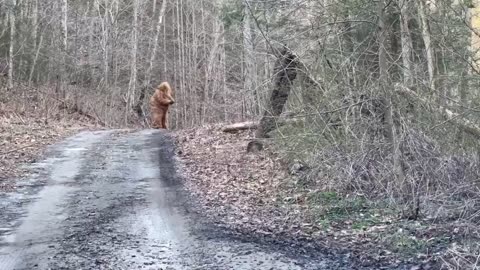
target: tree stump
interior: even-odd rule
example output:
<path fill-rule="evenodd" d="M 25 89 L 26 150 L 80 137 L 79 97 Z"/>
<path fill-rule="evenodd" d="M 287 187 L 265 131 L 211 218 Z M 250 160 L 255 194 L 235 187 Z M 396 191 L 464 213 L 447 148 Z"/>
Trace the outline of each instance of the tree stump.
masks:
<path fill-rule="evenodd" d="M 254 141 L 250 141 L 247 146 L 247 153 L 255 153 L 259 152 L 263 150 L 263 144 L 260 142 L 256 140 L 252 140 Z"/>

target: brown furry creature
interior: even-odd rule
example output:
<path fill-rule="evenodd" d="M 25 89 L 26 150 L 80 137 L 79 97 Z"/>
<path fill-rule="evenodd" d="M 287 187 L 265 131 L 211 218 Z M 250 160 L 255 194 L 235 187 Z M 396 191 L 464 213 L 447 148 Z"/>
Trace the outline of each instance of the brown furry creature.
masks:
<path fill-rule="evenodd" d="M 152 128 L 161 129 L 167 129 L 167 115 L 170 104 L 171 106 L 175 102 L 172 96 L 172 90 L 168 82 L 163 82 L 155 89 L 155 93 L 153 95 L 150 99 L 150 108 L 151 114 Z"/>

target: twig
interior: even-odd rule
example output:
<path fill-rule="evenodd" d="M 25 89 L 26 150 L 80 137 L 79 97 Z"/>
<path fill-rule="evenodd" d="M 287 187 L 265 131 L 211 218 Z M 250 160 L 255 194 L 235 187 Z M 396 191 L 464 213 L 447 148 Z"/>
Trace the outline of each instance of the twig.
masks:
<path fill-rule="evenodd" d="M 257 27 L 265 40 L 272 51 L 277 57 L 278 55 L 278 50 L 274 48 L 270 41 L 270 40 L 266 35 L 261 27 L 259 22 L 255 15 L 254 14 L 250 4 L 248 0 L 244 0 L 244 1 L 249 12 L 253 18 Z"/>
<path fill-rule="evenodd" d="M 4 155 L 10 154 L 14 152 L 20 151 L 20 150 L 34 146 L 34 145 L 38 143 L 33 143 L 22 147 L 10 150 L 6 152 L 0 154 L 2 156 L 6 156 Z"/>
<path fill-rule="evenodd" d="M 300 114 L 291 116 L 291 118 L 297 118 L 307 116 L 325 114 L 329 114 L 344 110 L 360 105 L 364 103 L 370 102 L 371 101 L 375 99 L 366 99 L 352 104 L 340 107 L 339 108 L 326 111 L 319 111 L 311 113 Z"/>

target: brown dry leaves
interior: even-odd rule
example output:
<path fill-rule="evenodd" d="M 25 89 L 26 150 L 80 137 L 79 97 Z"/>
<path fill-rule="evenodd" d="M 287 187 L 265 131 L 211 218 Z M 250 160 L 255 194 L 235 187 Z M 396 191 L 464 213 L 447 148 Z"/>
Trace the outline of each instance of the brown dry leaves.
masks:
<path fill-rule="evenodd" d="M 235 231 L 259 233 L 276 237 L 285 236 L 291 239 L 300 239 L 314 240 L 315 245 L 336 249 L 349 250 L 352 255 L 367 265 L 373 265 L 382 261 L 390 266 L 400 263 L 399 257 L 385 244 L 385 237 L 395 235 L 401 223 L 399 220 L 393 220 L 391 215 L 387 214 L 374 217 L 377 221 L 365 227 L 360 225 L 365 222 L 362 213 L 351 213 L 351 217 L 347 216 L 337 221 L 332 221 L 328 227 L 322 227 L 321 218 L 314 216 L 322 206 L 314 204 L 308 200 L 311 190 L 298 188 L 295 177 L 287 173 L 287 167 L 278 156 L 269 149 L 255 154 L 246 153 L 246 147 L 253 135 L 246 131 L 236 134 L 222 133 L 221 126 L 217 125 L 208 128 L 179 131 L 175 134 L 178 147 L 178 152 L 187 190 L 195 196 L 205 216 Z M 391 241 L 397 244 L 402 244 L 412 235 L 403 233 Z M 428 265 L 431 258 L 420 258 L 420 252 L 407 260 L 423 261 Z M 422 239 L 410 240 L 413 251 Z M 411 222 L 406 221 L 414 230 L 419 227 Z"/>
<path fill-rule="evenodd" d="M 22 165 L 34 162 L 39 156 L 45 147 L 62 138 L 71 134 L 88 125 L 87 123 L 78 120 L 60 119 L 45 122 L 42 118 L 40 112 L 32 110 L 30 111 L 14 109 L 16 106 L 0 102 L 0 192 L 7 191 L 12 191 L 14 188 L 14 180 L 18 178 L 26 175 L 27 171 Z"/>
<path fill-rule="evenodd" d="M 213 126 L 203 129 L 187 130 L 176 133 L 180 156 L 185 166 L 184 171 L 187 189 L 199 199 L 207 216 L 213 217 L 230 227 L 241 230 L 249 230 L 259 233 L 270 234 L 283 233 L 287 231 L 302 234 L 302 230 L 298 228 L 298 224 L 302 224 L 300 217 L 302 212 L 297 209 L 283 206 L 280 194 L 280 186 L 287 176 L 286 171 L 281 167 L 281 163 L 275 155 L 267 150 L 259 153 L 253 154 L 246 153 L 246 148 L 252 134 L 248 132 L 233 134 L 222 133 L 219 126 Z"/>

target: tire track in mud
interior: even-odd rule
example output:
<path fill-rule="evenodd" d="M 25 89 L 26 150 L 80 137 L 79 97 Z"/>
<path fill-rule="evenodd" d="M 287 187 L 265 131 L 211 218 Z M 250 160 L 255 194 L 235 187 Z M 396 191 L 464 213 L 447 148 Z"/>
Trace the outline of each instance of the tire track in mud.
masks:
<path fill-rule="evenodd" d="M 239 241 L 217 234 L 216 230 L 202 223 L 201 217 L 189 215 L 184 207 L 185 199 L 180 195 L 181 185 L 176 174 L 173 143 L 170 137 L 163 131 L 144 130 L 146 131 L 124 133 L 114 131 L 81 133 L 53 147 L 49 158 L 38 164 L 39 171 L 36 176 L 24 183 L 23 189 L 6 199 L 0 217 L 0 229 L 0 269 L 217 269 L 340 269 L 336 263 L 320 258 L 316 261 L 289 256 L 265 246 Z"/>

